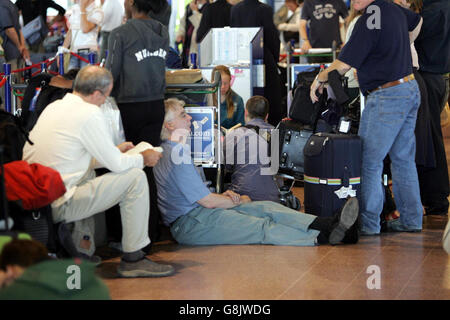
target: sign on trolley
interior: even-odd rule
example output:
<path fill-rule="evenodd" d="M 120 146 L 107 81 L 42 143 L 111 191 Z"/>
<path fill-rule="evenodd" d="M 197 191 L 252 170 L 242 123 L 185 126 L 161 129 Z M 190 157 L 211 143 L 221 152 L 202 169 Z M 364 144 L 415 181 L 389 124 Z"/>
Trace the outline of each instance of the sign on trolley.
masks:
<path fill-rule="evenodd" d="M 212 164 L 215 160 L 215 147 L 214 149 L 215 136 L 214 123 L 215 107 L 186 107 L 185 110 L 192 118 L 191 123 L 191 131 L 187 142 L 191 148 L 191 153 L 194 163 L 207 163 Z"/>

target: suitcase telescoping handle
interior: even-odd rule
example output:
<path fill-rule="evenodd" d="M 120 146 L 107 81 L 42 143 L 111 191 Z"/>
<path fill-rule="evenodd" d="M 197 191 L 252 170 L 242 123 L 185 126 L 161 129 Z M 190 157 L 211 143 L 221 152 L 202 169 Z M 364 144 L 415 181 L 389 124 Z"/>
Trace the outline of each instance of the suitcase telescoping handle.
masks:
<path fill-rule="evenodd" d="M 317 90 L 316 92 L 318 95 L 319 100 L 318 101 L 314 103 L 315 108 L 314 109 L 315 113 L 314 111 L 313 130 L 313 134 L 315 134 L 316 133 L 318 121 L 320 117 L 321 112 L 322 113 L 326 106 L 326 100 L 325 95 L 324 93 L 320 94 Z"/>
<path fill-rule="evenodd" d="M 0 189 L 1 209 L 2 214 L 3 212 L 3 217 L 5 221 L 5 230 L 8 231 L 9 229 L 8 221 L 9 219 L 7 202 L 6 195 L 6 189 L 4 176 L 3 155 L 3 151 L 4 149 L 2 145 L 0 145 L 0 175 Z"/>

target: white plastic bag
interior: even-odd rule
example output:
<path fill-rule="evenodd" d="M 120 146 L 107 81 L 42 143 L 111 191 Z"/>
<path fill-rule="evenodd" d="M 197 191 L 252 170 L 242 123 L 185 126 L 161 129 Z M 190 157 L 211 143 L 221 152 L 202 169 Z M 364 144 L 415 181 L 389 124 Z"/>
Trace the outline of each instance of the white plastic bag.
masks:
<path fill-rule="evenodd" d="M 123 126 L 121 118 L 120 111 L 117 106 L 113 98 L 112 97 L 108 97 L 105 102 L 101 107 L 101 109 L 105 117 L 106 122 L 107 126 L 110 131 L 111 136 L 115 145 L 118 145 L 125 142 L 125 138 Z"/>

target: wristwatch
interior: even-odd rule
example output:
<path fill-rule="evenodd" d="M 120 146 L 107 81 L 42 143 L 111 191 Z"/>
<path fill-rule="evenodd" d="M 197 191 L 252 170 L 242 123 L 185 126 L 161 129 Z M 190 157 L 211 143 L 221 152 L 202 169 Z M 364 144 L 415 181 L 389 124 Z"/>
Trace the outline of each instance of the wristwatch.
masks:
<path fill-rule="evenodd" d="M 328 82 L 326 81 L 320 81 L 318 78 L 319 74 L 317 74 L 315 78 L 315 82 L 316 81 L 321 84 L 326 83 Z"/>

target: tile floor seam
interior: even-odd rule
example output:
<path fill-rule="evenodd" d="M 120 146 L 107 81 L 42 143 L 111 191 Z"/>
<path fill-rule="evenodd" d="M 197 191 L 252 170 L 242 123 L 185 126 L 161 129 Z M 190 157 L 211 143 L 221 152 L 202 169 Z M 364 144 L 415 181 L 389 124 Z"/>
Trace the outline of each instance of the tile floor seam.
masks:
<path fill-rule="evenodd" d="M 339 296 L 340 298 L 353 283 L 364 271 L 365 270 L 367 270 L 367 266 L 366 269 L 362 268 L 362 269 L 350 282 L 338 296 L 338 300 L 339 300 Z M 369 265 L 371 265 L 371 261 L 375 260 L 377 256 L 379 256 L 381 255 L 381 251 L 380 253 L 374 255 L 370 260 Z"/>
<path fill-rule="evenodd" d="M 421 269 L 425 262 L 428 257 L 434 249 L 430 249 L 429 253 L 427 254 L 420 264 L 415 270 L 409 278 L 406 283 L 400 291 L 395 298 L 395 300 L 399 300 L 399 298 L 403 292 L 408 286 L 411 281 L 419 270 Z"/>
<path fill-rule="evenodd" d="M 302 279 L 303 279 L 306 274 L 309 273 L 312 268 L 317 265 L 325 259 L 334 249 L 332 249 L 326 254 L 318 261 L 309 268 L 295 281 L 285 290 L 274 299 L 276 300 L 280 300 L 282 296 L 292 288 L 294 287 L 296 283 L 297 283 Z"/>

